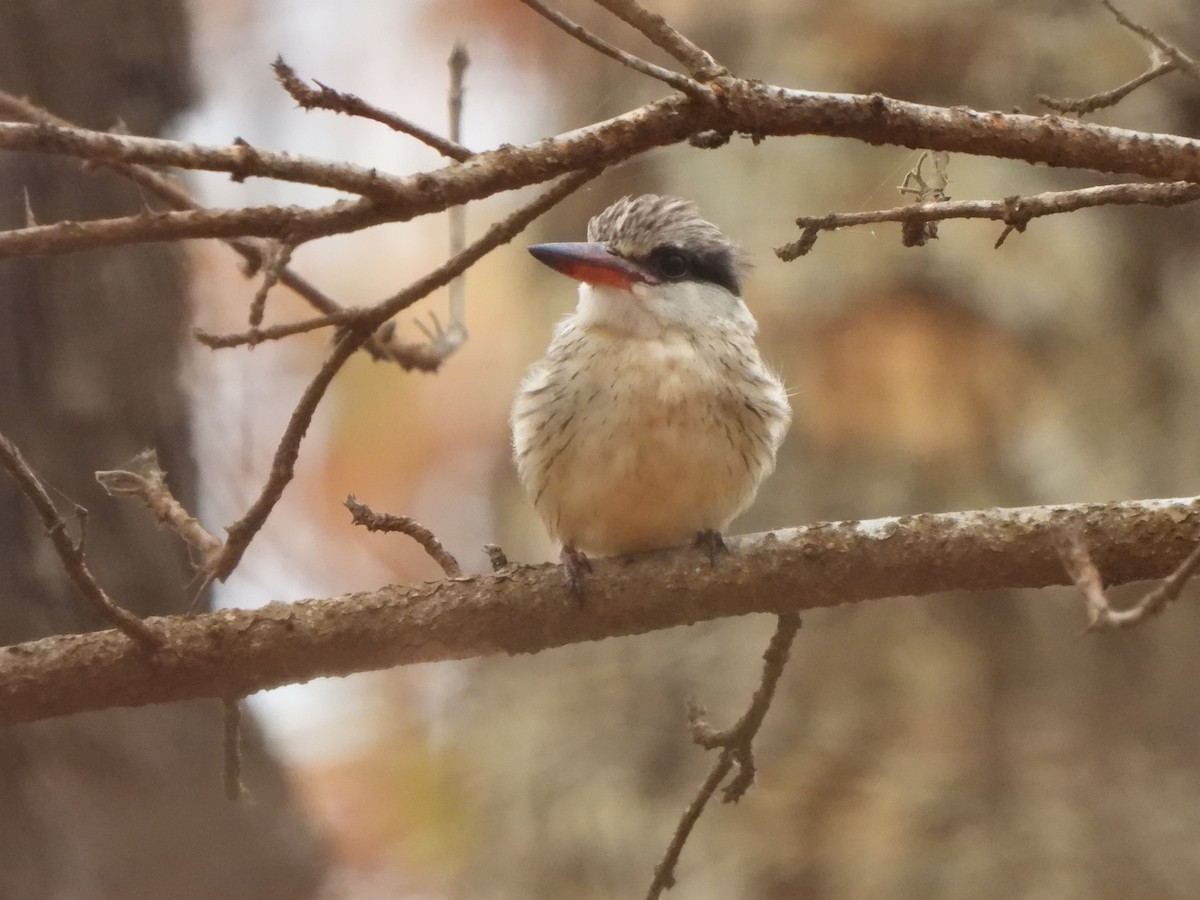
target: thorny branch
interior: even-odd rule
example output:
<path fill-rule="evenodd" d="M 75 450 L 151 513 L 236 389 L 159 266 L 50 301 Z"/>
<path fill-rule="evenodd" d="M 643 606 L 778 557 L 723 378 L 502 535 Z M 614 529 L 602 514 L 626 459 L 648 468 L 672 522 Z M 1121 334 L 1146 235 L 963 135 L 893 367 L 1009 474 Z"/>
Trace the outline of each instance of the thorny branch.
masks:
<path fill-rule="evenodd" d="M 7 470 L 34 507 L 73 585 L 103 619 L 109 622 L 132 640 L 139 650 L 154 650 L 163 644 L 163 636 L 158 629 L 114 603 L 96 581 L 85 561 L 83 534 L 77 543 L 71 540 L 64 522 L 47 491 L 15 445 L 0 434 L 0 466 Z M 76 514 L 82 530 L 86 522 L 86 510 L 76 505 Z"/>
<path fill-rule="evenodd" d="M 1085 542 L 1077 532 L 1067 532 L 1060 539 L 1058 549 L 1065 567 L 1084 597 L 1088 616 L 1087 631 L 1119 630 L 1133 627 L 1163 611 L 1168 604 L 1176 600 L 1200 564 L 1200 543 L 1181 564 L 1158 585 L 1144 594 L 1136 603 L 1126 609 L 1116 610 L 1110 604 L 1104 592 L 1104 582 L 1099 570 L 1093 561 Z"/>
<path fill-rule="evenodd" d="M 689 708 L 689 719 L 694 741 L 706 749 L 721 749 L 718 759 L 684 813 L 659 864 L 646 896 L 648 900 L 657 900 L 661 893 L 675 885 L 675 870 L 682 851 L 695 825 L 711 797 L 732 771 L 737 770 L 722 791 L 724 802 L 738 802 L 754 782 L 756 769 L 753 753 L 753 743 L 772 701 L 777 684 L 785 666 L 796 634 L 800 627 L 800 616 L 795 613 L 779 614 L 776 629 L 763 656 L 764 665 L 760 683 L 747 710 L 733 727 L 719 732 L 713 730 L 704 720 L 704 710 L 694 705 Z"/>
<path fill-rule="evenodd" d="M 1104 205 L 1141 205 L 1174 206 L 1200 200 L 1200 184 L 1184 181 L 1159 183 L 1135 183 L 1100 186 L 1076 190 L 1045 192 L 1027 197 L 1014 196 L 1000 200 L 945 201 L 908 205 L 885 210 L 876 210 L 854 213 L 833 213 L 820 217 L 801 217 L 795 221 L 803 231 L 801 239 L 775 249 L 775 253 L 784 262 L 809 253 L 821 232 L 851 226 L 884 222 L 917 223 L 962 218 L 972 218 L 1002 221 L 1006 227 L 994 246 L 999 247 L 1012 229 L 1022 233 L 1030 220 L 1035 218 Z"/>
<path fill-rule="evenodd" d="M 442 569 L 447 577 L 452 578 L 462 576 L 463 572 L 457 560 L 431 531 L 408 516 L 377 513 L 367 505 L 360 502 L 353 496 L 349 496 L 343 503 L 351 513 L 353 524 L 365 527 L 370 531 L 399 532 L 413 538 Z"/>

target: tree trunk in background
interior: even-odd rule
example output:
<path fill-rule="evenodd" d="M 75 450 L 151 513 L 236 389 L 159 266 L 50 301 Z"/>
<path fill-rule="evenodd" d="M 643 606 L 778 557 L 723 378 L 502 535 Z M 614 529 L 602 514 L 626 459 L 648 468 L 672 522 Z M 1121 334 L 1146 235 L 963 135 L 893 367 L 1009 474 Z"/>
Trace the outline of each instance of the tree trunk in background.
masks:
<path fill-rule="evenodd" d="M 221 792 L 222 714 L 217 703 L 200 702 L 78 716 L 0 730 L 0 895 L 7 897 L 120 898 L 303 898 L 316 892 L 325 870 L 324 849 L 307 824 L 280 769 L 247 719 L 245 757 L 249 802 L 230 804 Z M 121 466 L 143 447 L 155 447 L 177 495 L 193 509 L 197 490 L 189 443 L 187 405 L 178 367 L 189 316 L 182 248 L 153 246 L 0 263 L 0 430 L 17 443 L 48 486 L 89 509 L 88 561 L 112 597 L 140 614 L 185 612 L 195 588 L 183 548 L 134 503 L 110 500 L 98 489 L 92 472 Z M 0 86 L 85 126 L 104 129 L 123 123 L 136 133 L 154 135 L 187 106 L 192 92 L 187 25 L 182 2 L 133 0 L 8 0 L 0 6 Z M 29 506 L 10 478 L 0 477 L 0 641 L 4 644 L 101 625 L 67 581 Z M 0 159 L 0 217 L 7 228 L 25 222 L 26 200 L 37 222 L 129 214 L 143 205 L 137 189 L 115 175 L 83 174 L 70 162 L 9 154 Z"/>
<path fill-rule="evenodd" d="M 737 531 L 813 521 L 1004 505 L 1193 495 L 1200 484 L 1200 271 L 1195 210 L 1100 211 L 1038 222 L 994 252 L 999 227 L 944 223 L 940 240 L 921 250 L 901 248 L 897 226 L 823 235 L 810 257 L 782 266 L 766 249 L 794 238 L 794 216 L 890 206 L 916 154 L 824 140 L 767 141 L 755 149 L 737 138 L 717 154 L 674 148 L 656 190 L 688 196 L 758 256 L 746 299 L 762 325 L 765 355 L 783 369 L 798 415 L 777 472 Z M 1134 632 L 1078 638 L 1085 619 L 1080 598 L 1066 590 L 896 600 L 808 614 L 758 744 L 758 784 L 737 807 L 711 805 L 684 852 L 671 900 L 785 900 L 823 898 L 1191 898 L 1200 882 L 1200 697 L 1196 690 L 1200 618 L 1195 589 L 1156 621 Z M 688 740 L 683 701 L 694 694 L 718 728 L 734 722 L 753 692 L 771 622 L 761 616 L 475 665 L 456 747 L 481 826 L 478 852 L 459 885 L 463 899 L 641 896 L 683 810 L 713 760 Z M 655 7 L 739 74 L 814 89 L 874 91 L 917 101 L 1034 110 L 1036 91 L 1076 96 L 1118 85 L 1144 66 L 1142 50 L 1107 15 L 1080 4 L 926 4 L 756 0 L 738 7 L 669 3 Z M 1080 176 L 996 161 L 952 157 L 950 193 L 957 200 L 1090 184 Z M 1196 135 L 1196 88 L 1182 80 L 1158 82 L 1104 121 Z M 1185 48 L 1200 49 L 1200 34 L 1178 3 L 1146 3 L 1137 13 Z M 606 59 L 566 70 L 572 82 L 616 85 L 621 79 Z M 587 98 L 563 114 L 572 123 L 590 112 Z"/>

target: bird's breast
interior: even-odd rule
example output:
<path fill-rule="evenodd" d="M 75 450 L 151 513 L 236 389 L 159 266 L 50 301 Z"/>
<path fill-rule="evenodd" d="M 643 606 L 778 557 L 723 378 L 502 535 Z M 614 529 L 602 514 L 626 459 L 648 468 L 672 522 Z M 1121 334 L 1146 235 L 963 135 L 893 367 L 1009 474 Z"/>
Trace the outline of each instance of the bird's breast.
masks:
<path fill-rule="evenodd" d="M 682 544 L 704 529 L 721 529 L 749 502 L 759 481 L 770 470 L 779 436 L 765 434 L 762 418 L 748 410 L 746 390 L 756 390 L 754 382 L 731 374 L 744 368 L 736 357 L 747 351 L 734 343 L 673 336 L 649 340 L 625 339 L 603 333 L 566 340 L 567 352 L 553 353 L 532 371 L 513 409 L 514 445 L 518 468 L 538 510 L 554 535 L 585 550 L 608 555 Z"/>

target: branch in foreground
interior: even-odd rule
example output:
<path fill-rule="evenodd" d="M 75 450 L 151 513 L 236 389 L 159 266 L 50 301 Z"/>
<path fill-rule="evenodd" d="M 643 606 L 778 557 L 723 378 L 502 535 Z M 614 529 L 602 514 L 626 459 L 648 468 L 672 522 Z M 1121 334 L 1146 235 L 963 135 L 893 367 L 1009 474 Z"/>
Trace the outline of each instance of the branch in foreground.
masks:
<path fill-rule="evenodd" d="M 775 689 L 787 661 L 794 638 L 800 627 L 799 614 L 785 613 L 778 617 L 777 627 L 763 656 L 764 665 L 760 683 L 747 710 L 734 726 L 721 732 L 714 732 L 703 719 L 704 711 L 694 706 L 690 709 L 689 716 L 695 742 L 706 749 L 722 748 L 718 759 L 685 812 L 660 863 L 655 867 L 655 873 L 647 894 L 647 900 L 657 900 L 661 893 L 675 885 L 675 869 L 684 846 L 709 800 L 733 768 L 737 767 L 736 774 L 723 790 L 723 802 L 738 802 L 753 783 L 756 771 L 752 745 L 773 698 Z"/>
<path fill-rule="evenodd" d="M 1054 542 L 1065 531 L 1079 531 L 1111 584 L 1165 577 L 1200 543 L 1200 498 L 1006 509 L 821 524 L 728 540 L 732 552 L 712 568 L 705 553 L 690 548 L 625 558 L 595 559 L 586 611 L 565 596 L 558 565 L 514 566 L 498 572 L 294 603 L 150 620 L 168 639 L 156 654 L 143 654 L 127 636 L 115 631 L 53 637 L 0 649 L 0 725 L 116 706 L 136 706 L 187 699 L 237 697 L 286 684 L 408 664 L 506 653 L 530 653 L 582 641 L 637 634 L 724 617 L 767 612 L 776 614 L 894 596 L 1006 588 L 1034 588 L 1070 583 Z"/>
<path fill-rule="evenodd" d="M 1184 181 L 1162 183 L 1107 185 L 1069 191 L 1045 192 L 1027 197 L 1014 196 L 998 201 L 948 201 L 914 204 L 890 209 L 851 213 L 834 213 L 821 217 L 801 217 L 795 221 L 804 231 L 801 239 L 775 249 L 776 257 L 786 262 L 807 254 L 812 248 L 821 232 L 851 226 L 884 222 L 900 222 L 909 225 L 955 218 L 973 218 L 1003 221 L 1006 227 L 994 246 L 999 247 L 1012 229 L 1022 233 L 1030 220 L 1034 218 L 1105 205 L 1142 205 L 1175 206 L 1200 200 L 1200 184 Z"/>
<path fill-rule="evenodd" d="M 76 543 L 71 540 L 64 522 L 47 491 L 15 445 L 0 434 L 0 467 L 7 469 L 36 510 L 70 580 L 84 599 L 88 601 L 102 618 L 112 624 L 131 640 L 137 653 L 160 646 L 164 638 L 158 629 L 112 601 L 96 580 L 85 561 L 84 536 Z M 86 510 L 77 505 L 76 510 L 81 526 L 85 527 Z"/>
<path fill-rule="evenodd" d="M 1126 609 L 1116 610 L 1110 604 L 1104 592 L 1104 582 L 1099 570 L 1092 559 L 1087 546 L 1077 533 L 1069 533 L 1060 539 L 1059 551 L 1065 567 L 1084 597 L 1088 615 L 1087 631 L 1119 630 L 1133 627 L 1162 612 L 1168 604 L 1176 600 L 1200 564 L 1200 543 L 1182 563 L 1157 586 L 1144 594 L 1136 603 Z"/>

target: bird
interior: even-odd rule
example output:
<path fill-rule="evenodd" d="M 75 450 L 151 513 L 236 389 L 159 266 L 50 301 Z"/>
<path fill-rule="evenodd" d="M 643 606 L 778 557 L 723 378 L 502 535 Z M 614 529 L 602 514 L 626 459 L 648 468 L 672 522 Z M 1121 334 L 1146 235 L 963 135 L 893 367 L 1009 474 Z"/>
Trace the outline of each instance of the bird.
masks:
<path fill-rule="evenodd" d="M 764 479 L 773 471 L 777 452 L 793 418 L 786 391 L 779 377 L 764 363 L 756 344 L 757 323 L 740 296 L 747 261 L 744 252 L 685 199 L 649 194 L 623 197 L 588 222 L 586 242 L 537 244 L 527 249 L 537 260 L 579 282 L 577 307 L 558 324 L 544 356 L 527 369 L 511 409 L 513 455 L 519 478 L 552 539 L 559 542 L 567 587 L 581 598 L 590 555 L 623 555 L 695 543 L 709 551 L 711 561 L 725 548 L 722 532 L 749 505 Z"/>

